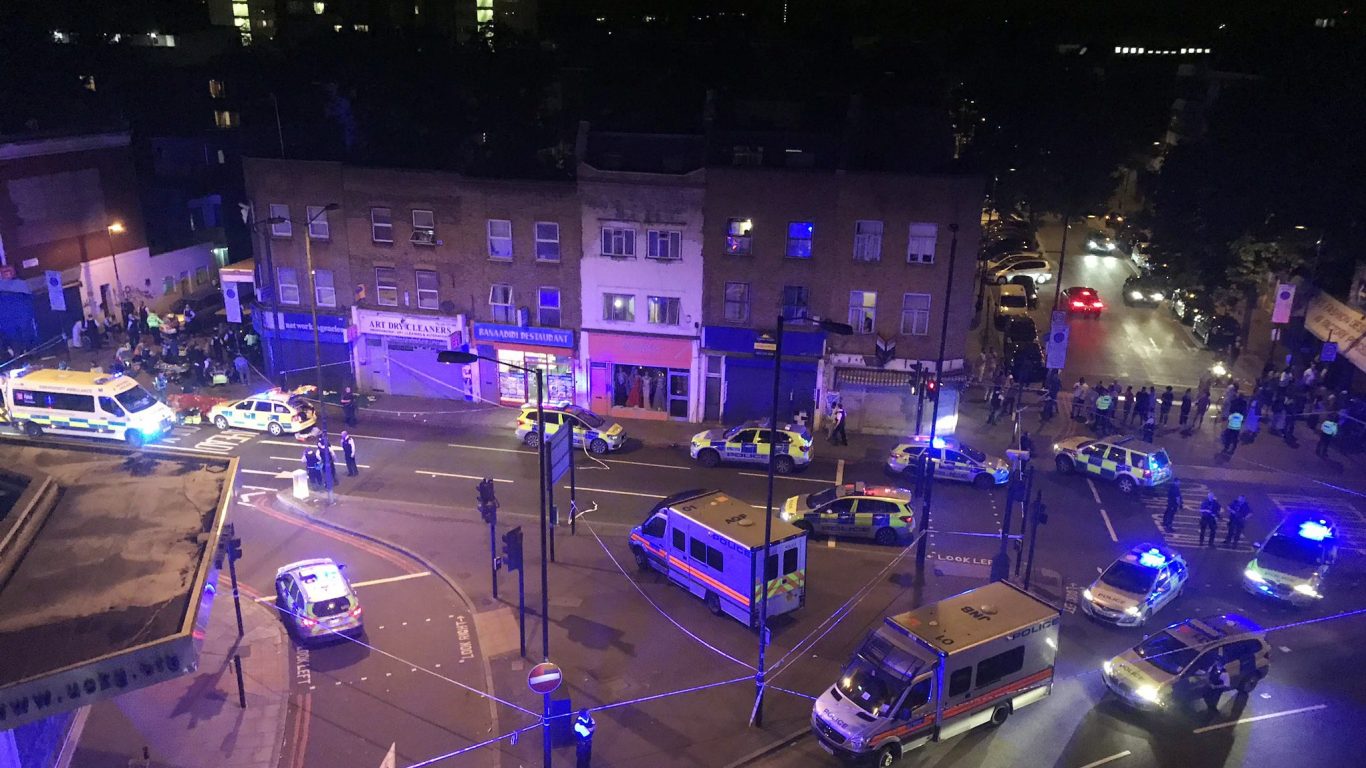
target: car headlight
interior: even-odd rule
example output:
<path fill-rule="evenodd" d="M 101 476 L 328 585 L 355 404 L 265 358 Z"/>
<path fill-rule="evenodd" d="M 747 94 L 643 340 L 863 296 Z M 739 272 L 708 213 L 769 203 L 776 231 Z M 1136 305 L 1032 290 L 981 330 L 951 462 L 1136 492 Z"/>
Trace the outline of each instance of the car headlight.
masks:
<path fill-rule="evenodd" d="M 1102 669 L 1105 674 L 1111 674 L 1113 670 L 1113 663 L 1109 660 L 1105 660 L 1102 664 Z"/>
<path fill-rule="evenodd" d="M 1124 613 L 1129 616 L 1133 617 L 1137 617 L 1140 613 L 1140 609 L 1136 606 L 1130 606 L 1125 609 Z"/>
<path fill-rule="evenodd" d="M 1054 443 L 1052 447 L 1055 452 L 1057 452 L 1061 450 L 1060 445 L 1061 444 Z"/>
<path fill-rule="evenodd" d="M 1151 299 L 1154 301 L 1162 301 L 1164 298 L 1164 294 L 1160 292 L 1156 292 L 1151 295 Z"/>
<path fill-rule="evenodd" d="M 1144 297 L 1141 291 L 1131 291 L 1130 295 L 1132 300 L 1140 300 Z"/>
<path fill-rule="evenodd" d="M 1295 586 L 1294 591 L 1300 594 L 1315 598 L 1320 597 L 1320 595 L 1312 584 L 1308 583 L 1303 583 Z"/>
<path fill-rule="evenodd" d="M 1093 595 L 1092 591 L 1088 588 L 1087 588 L 1082 591 L 1082 597 L 1089 602 L 1093 601 Z"/>
<path fill-rule="evenodd" d="M 1112 251 L 1116 249 L 1116 245 L 1113 243 L 1105 243 L 1105 250 Z"/>
<path fill-rule="evenodd" d="M 1157 687 L 1149 684 L 1138 687 L 1135 692 L 1137 696 L 1152 703 L 1160 703 L 1160 695 Z"/>
<path fill-rule="evenodd" d="M 854 751 L 861 751 L 866 746 L 867 738 L 864 736 L 857 735 L 849 737 L 849 743 Z"/>
<path fill-rule="evenodd" d="M 1244 573 L 1244 577 L 1248 580 L 1255 583 L 1265 583 L 1265 578 L 1261 575 L 1259 571 L 1250 567 L 1245 569 Z"/>

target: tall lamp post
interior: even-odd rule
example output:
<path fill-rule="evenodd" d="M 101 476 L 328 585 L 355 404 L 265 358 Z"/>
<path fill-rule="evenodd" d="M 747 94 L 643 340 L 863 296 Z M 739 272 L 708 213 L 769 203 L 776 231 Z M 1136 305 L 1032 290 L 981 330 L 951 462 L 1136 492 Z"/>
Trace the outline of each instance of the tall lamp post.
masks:
<path fill-rule="evenodd" d="M 934 397 L 933 402 L 929 435 L 931 449 L 923 452 L 924 464 L 920 474 L 923 479 L 924 499 L 917 535 L 919 539 L 916 554 L 916 583 L 923 585 L 925 580 L 924 570 L 927 551 L 927 537 L 931 507 L 934 470 L 934 464 L 929 455 L 933 449 L 936 438 L 940 397 Z M 934 376 L 942 378 L 954 276 L 959 227 L 956 222 L 950 225 L 952 236 L 949 255 L 946 288 L 944 297 L 939 348 Z"/>
<path fill-rule="evenodd" d="M 464 350 L 439 351 L 437 359 L 442 363 L 469 365 L 481 359 L 529 374 L 534 374 L 536 386 L 537 439 L 540 479 L 539 483 L 540 551 L 542 638 L 543 662 L 549 662 L 548 570 L 547 550 L 548 532 L 548 503 L 549 477 L 547 462 L 543 400 L 543 369 L 531 368 Z M 551 768 L 551 741 L 548 723 L 550 715 L 550 693 L 543 696 L 544 716 L 547 721 L 543 730 L 544 767 Z"/>
<path fill-rule="evenodd" d="M 789 320 L 780 313 L 777 317 L 774 356 L 774 368 L 771 419 L 769 426 L 769 457 L 767 465 L 767 481 L 766 512 L 764 524 L 764 537 L 760 599 L 758 662 L 755 676 L 756 699 L 751 719 L 751 725 L 762 728 L 765 687 L 765 655 L 767 642 L 768 584 L 770 577 L 767 571 L 771 546 L 771 533 L 774 510 L 774 486 L 775 482 L 777 449 L 776 431 L 778 427 L 781 364 L 785 324 L 789 322 L 815 324 L 825 331 L 841 335 L 853 335 L 853 327 L 847 324 L 807 315 L 803 313 Z"/>
<path fill-rule="evenodd" d="M 124 224 L 119 221 L 114 221 L 108 225 L 106 229 L 111 261 L 115 278 L 116 300 L 120 305 L 123 300 L 123 289 L 117 263 L 117 254 L 114 243 L 114 235 L 120 235 L 126 232 Z M 121 322 L 126 323 L 127 319 L 120 314 Z"/>
<path fill-rule="evenodd" d="M 312 329 L 319 417 L 323 434 L 328 433 L 328 423 L 324 397 L 320 339 L 318 321 L 316 280 L 311 249 L 311 225 L 317 218 L 340 208 L 338 203 L 330 203 L 306 219 L 304 235 L 306 263 L 312 295 L 309 304 L 311 311 Z M 327 494 L 327 502 L 330 506 L 335 501 L 331 473 L 325 469 L 329 457 L 319 457 L 324 463 L 323 479 Z M 320 450 L 331 450 L 329 446 Z"/>

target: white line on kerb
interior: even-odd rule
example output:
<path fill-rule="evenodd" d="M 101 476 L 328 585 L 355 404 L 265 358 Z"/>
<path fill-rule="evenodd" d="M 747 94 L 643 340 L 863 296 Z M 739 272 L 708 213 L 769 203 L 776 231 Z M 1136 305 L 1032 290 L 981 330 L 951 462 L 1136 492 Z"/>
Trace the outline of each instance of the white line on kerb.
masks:
<path fill-rule="evenodd" d="M 1195 735 L 1211 731 L 1264 720 L 1295 714 L 1326 709 L 1326 703 L 1312 706 L 1240 719 L 1233 721 L 1206 726 L 1192 730 Z"/>
<path fill-rule="evenodd" d="M 1097 768 L 1097 767 L 1131 755 L 1131 751 L 1126 750 L 1121 752 L 1081 766 L 1080 768 Z"/>
<path fill-rule="evenodd" d="M 1100 513 L 1104 522 L 1112 542 L 1118 543 L 1118 538 L 1109 518 L 1104 508 L 1100 508 Z"/>
<path fill-rule="evenodd" d="M 415 473 L 435 477 L 445 477 L 474 480 L 480 480 L 484 477 L 471 475 L 423 470 L 415 470 Z M 495 483 L 513 483 L 513 480 L 506 479 L 492 478 Z"/>
<path fill-rule="evenodd" d="M 1089 487 L 1092 494 L 1093 498 L 1098 505 L 1102 503 L 1100 498 L 1096 487 L 1093 481 L 1088 478 L 1087 481 Z"/>

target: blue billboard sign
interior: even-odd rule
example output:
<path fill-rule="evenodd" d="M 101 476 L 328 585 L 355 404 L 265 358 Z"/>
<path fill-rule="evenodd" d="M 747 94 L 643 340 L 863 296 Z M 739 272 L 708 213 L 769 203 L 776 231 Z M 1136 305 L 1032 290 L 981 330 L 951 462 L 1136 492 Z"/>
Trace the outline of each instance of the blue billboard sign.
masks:
<path fill-rule="evenodd" d="M 536 346 L 555 347 L 570 349 L 574 348 L 574 335 L 572 330 L 542 327 L 530 327 L 474 322 L 473 338 L 476 342 L 491 343 L 512 343 Z"/>

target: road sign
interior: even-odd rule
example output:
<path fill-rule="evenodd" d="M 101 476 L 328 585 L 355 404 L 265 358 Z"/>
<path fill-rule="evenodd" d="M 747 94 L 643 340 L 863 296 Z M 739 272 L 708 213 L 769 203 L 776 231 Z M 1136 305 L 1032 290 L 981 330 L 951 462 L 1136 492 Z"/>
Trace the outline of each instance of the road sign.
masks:
<path fill-rule="evenodd" d="M 776 339 L 772 334 L 766 333 L 761 333 L 754 341 L 753 347 L 755 355 L 762 355 L 771 356 L 776 353 Z"/>
<path fill-rule="evenodd" d="M 545 695 L 553 692 L 559 687 L 562 681 L 562 671 L 556 664 L 549 662 L 544 662 L 533 666 L 528 675 L 528 686 L 535 693 Z"/>
<path fill-rule="evenodd" d="M 551 484 L 558 482 L 567 473 L 572 456 L 572 427 L 568 424 L 564 424 L 561 428 L 547 437 L 547 460 L 549 467 Z"/>
<path fill-rule="evenodd" d="M 1046 367 L 1055 370 L 1064 369 L 1069 336 L 1069 326 L 1064 322 L 1054 324 L 1050 330 L 1047 338 L 1046 351 L 1047 358 Z"/>
<path fill-rule="evenodd" d="M 1067 313 L 1063 310 L 1053 310 L 1051 314 L 1052 314 L 1051 326 L 1055 327 L 1061 325 L 1066 325 L 1067 321 Z"/>
<path fill-rule="evenodd" d="M 1295 289 L 1293 284 L 1281 283 L 1277 288 L 1272 316 L 1272 322 L 1278 324 L 1288 323 L 1292 312 Z"/>
<path fill-rule="evenodd" d="M 1320 360 L 1323 362 L 1332 362 L 1336 360 L 1338 351 L 1338 346 L 1337 342 L 1324 342 L 1320 354 Z"/>

